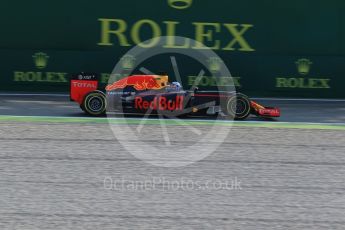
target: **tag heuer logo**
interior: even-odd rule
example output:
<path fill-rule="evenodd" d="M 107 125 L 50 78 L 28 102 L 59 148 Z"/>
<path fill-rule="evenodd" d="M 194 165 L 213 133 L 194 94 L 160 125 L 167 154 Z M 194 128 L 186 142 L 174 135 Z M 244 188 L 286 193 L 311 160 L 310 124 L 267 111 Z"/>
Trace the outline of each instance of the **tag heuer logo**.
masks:
<path fill-rule="evenodd" d="M 221 69 L 222 64 L 223 66 L 223 61 L 219 58 L 215 57 L 211 57 L 211 59 L 210 57 L 208 61 L 209 65 L 209 68 L 210 72 L 215 73 L 220 71 Z"/>
<path fill-rule="evenodd" d="M 307 75 L 310 71 L 311 66 L 313 63 L 308 59 L 302 58 L 304 59 L 299 59 L 296 63 L 298 71 L 301 75 Z"/>
<path fill-rule="evenodd" d="M 168 0 L 168 3 L 170 7 L 181 10 L 184 9 L 185 9 L 191 6 L 193 1 L 194 0 Z"/>
<path fill-rule="evenodd" d="M 134 68 L 135 64 L 135 62 L 136 58 L 134 56 L 128 55 L 126 55 L 121 58 L 121 60 L 122 68 L 126 70 L 132 70 Z"/>
<path fill-rule="evenodd" d="M 39 53 L 36 53 L 32 56 L 34 60 L 34 62 L 36 66 L 38 69 L 42 69 L 46 67 L 47 65 L 47 64 L 49 57 L 48 55 L 42 52 L 37 52 Z"/>

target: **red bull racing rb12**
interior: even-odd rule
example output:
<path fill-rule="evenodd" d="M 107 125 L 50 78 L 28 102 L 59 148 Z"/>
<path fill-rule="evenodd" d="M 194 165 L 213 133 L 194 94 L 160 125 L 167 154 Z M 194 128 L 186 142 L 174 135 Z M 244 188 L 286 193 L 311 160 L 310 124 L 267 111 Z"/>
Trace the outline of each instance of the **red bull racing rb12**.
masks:
<path fill-rule="evenodd" d="M 82 110 L 88 114 L 94 116 L 102 116 L 107 112 L 111 112 L 127 114 L 160 114 L 166 116 L 207 115 L 219 115 L 239 120 L 243 120 L 252 114 L 260 117 L 269 118 L 280 117 L 280 108 L 262 106 L 245 95 L 237 92 L 211 91 L 202 91 L 195 87 L 190 90 L 184 90 L 179 82 L 175 82 L 169 83 L 169 79 L 167 75 L 131 75 L 106 86 L 104 91 L 99 86 L 98 74 L 80 73 L 72 76 L 70 84 L 70 96 L 71 100 L 77 102 Z"/>

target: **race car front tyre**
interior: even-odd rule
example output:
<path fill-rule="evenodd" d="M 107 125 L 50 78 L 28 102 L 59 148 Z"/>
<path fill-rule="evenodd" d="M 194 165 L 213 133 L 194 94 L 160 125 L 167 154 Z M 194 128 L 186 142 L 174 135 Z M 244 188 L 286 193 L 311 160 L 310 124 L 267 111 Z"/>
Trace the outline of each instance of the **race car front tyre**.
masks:
<path fill-rule="evenodd" d="M 99 91 L 94 91 L 92 92 L 91 92 L 86 95 L 82 105 L 81 106 L 87 114 L 94 116 L 101 116 L 105 114 L 106 110 L 106 97 L 103 92 Z"/>
<path fill-rule="evenodd" d="M 231 97 L 227 100 L 226 104 L 225 113 L 230 117 L 235 119 L 236 120 L 243 120 L 247 118 L 250 114 L 251 110 L 250 102 L 249 98 L 245 95 L 243 94 L 237 93 L 236 96 Z"/>

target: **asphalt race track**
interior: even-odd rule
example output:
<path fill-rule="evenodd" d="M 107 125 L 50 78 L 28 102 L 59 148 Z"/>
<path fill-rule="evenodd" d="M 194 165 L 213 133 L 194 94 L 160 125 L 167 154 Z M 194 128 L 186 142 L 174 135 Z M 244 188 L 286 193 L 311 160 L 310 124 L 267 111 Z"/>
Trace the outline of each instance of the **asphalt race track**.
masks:
<path fill-rule="evenodd" d="M 210 121 L 200 122 L 187 121 L 183 124 L 170 122 L 165 126 L 155 119 L 142 126 L 141 139 L 134 139 L 130 131 L 137 130 L 141 125 L 141 118 L 134 118 L 125 127 L 121 119 L 114 120 L 114 127 L 103 118 L 90 119 L 82 113 L 76 104 L 68 101 L 67 96 L 46 96 L 0 95 L 0 229 L 196 229 L 345 229 L 345 101 L 287 100 L 257 100 L 265 104 L 281 107 L 283 116 L 271 122 L 251 117 L 249 122 L 236 122 L 233 126 L 226 122 L 211 126 Z M 188 157 L 214 144 L 218 145 L 210 155 L 195 163 L 182 167 L 161 167 L 152 165 L 140 159 L 140 149 L 147 145 L 178 152 L 185 147 L 194 146 L 195 142 L 201 145 L 184 154 Z M 198 143 L 199 139 L 210 131 L 214 126 L 225 139 L 211 138 L 207 142 Z M 114 130 L 120 132 L 121 136 L 114 135 Z M 159 153 L 151 152 L 153 158 Z"/>

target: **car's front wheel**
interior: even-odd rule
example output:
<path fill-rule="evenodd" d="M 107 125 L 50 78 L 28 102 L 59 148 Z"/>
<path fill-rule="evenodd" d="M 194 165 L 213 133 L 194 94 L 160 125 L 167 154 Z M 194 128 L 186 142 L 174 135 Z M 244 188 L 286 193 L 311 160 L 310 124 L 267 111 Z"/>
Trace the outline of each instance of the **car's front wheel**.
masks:
<path fill-rule="evenodd" d="M 226 115 L 237 120 L 243 120 L 247 118 L 250 114 L 251 108 L 250 104 L 250 100 L 246 95 L 239 93 L 238 93 L 234 96 L 229 98 L 226 102 L 225 111 Z"/>
<path fill-rule="evenodd" d="M 85 98 L 81 107 L 83 107 L 85 112 L 90 115 L 95 116 L 101 116 L 105 114 L 106 110 L 106 97 L 103 92 L 99 91 L 95 91 L 88 93 L 85 97 Z"/>

